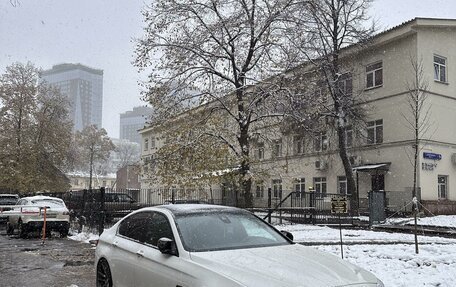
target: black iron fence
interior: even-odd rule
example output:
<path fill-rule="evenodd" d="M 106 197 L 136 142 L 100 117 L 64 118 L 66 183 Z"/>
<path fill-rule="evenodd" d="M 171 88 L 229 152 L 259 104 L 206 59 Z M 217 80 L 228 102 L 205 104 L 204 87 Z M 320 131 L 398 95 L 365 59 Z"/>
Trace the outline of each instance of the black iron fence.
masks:
<path fill-rule="evenodd" d="M 290 192 L 281 191 L 278 198 L 271 196 L 271 190 L 268 190 L 268 205 L 266 210 L 267 214 L 264 218 L 271 222 L 274 217 L 279 219 L 281 224 L 284 220 L 297 223 L 320 224 L 338 224 L 340 219 L 344 224 L 352 224 L 353 218 L 350 214 L 350 203 L 351 195 L 343 195 L 336 193 L 301 192 L 290 191 Z M 337 198 L 344 197 L 347 201 L 347 212 L 341 214 L 332 213 L 331 208 L 331 204 L 332 198 Z M 286 196 L 282 198 L 282 194 Z"/>

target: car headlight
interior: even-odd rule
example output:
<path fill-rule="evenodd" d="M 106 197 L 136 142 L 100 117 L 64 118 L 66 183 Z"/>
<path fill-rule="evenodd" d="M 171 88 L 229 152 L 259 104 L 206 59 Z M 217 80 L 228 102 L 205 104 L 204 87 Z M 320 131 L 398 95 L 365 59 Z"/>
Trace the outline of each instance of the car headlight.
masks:
<path fill-rule="evenodd" d="M 379 287 L 384 287 L 385 286 L 383 282 L 382 281 L 378 279 L 376 286 Z"/>

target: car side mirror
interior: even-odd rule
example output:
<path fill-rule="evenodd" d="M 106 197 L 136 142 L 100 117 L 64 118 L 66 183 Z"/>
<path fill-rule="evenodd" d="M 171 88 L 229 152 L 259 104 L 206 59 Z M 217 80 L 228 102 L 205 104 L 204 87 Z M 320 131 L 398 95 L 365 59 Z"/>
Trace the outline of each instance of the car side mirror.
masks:
<path fill-rule="evenodd" d="M 294 238 L 293 234 L 287 231 L 283 230 L 279 231 L 286 237 L 292 241 L 294 240 Z"/>
<path fill-rule="evenodd" d="M 167 254 L 171 255 L 178 256 L 177 248 L 175 243 L 174 240 L 164 237 L 158 240 L 157 246 L 161 253 L 163 254 Z"/>

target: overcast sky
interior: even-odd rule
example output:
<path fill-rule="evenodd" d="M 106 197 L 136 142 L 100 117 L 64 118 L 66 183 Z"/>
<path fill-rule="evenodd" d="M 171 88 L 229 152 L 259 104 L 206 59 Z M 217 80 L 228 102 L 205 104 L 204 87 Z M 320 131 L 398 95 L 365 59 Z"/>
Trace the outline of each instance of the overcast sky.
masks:
<path fill-rule="evenodd" d="M 3 73 L 6 66 L 16 61 L 24 62 L 29 61 L 44 69 L 50 69 L 52 65 L 65 62 L 82 64 L 104 70 L 103 126 L 111 137 L 119 137 L 119 114 L 145 103 L 141 102 L 137 82 L 139 78 L 137 71 L 132 65 L 134 44 L 131 39 L 141 36 L 143 23 L 140 11 L 144 4 L 151 0 L 39 0 L 19 0 L 19 5 L 12 6 L 9 0 L 0 0 L 0 72 Z M 390 28 L 415 17 L 456 18 L 456 0 L 376 0 L 370 12 L 382 29 Z"/>

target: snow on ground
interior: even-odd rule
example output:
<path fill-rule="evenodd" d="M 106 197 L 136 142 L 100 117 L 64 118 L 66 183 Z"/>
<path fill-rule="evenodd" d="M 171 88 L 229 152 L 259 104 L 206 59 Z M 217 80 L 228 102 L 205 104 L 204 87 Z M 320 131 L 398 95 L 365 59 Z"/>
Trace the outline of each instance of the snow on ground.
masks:
<path fill-rule="evenodd" d="M 406 287 L 411 286 L 435 286 L 446 287 L 455 286 L 456 276 L 456 240 L 436 237 L 419 236 L 419 254 L 415 254 L 415 247 L 413 243 L 413 235 L 359 230 L 343 230 L 343 240 L 351 245 L 344 245 L 344 256 L 345 260 L 362 267 L 372 272 L 388 286 Z M 275 226 L 280 230 L 286 230 L 293 233 L 296 242 L 307 242 L 317 244 L 311 247 L 341 256 L 339 241 L 339 230 L 335 228 L 297 224 L 295 225 L 281 225 Z"/>
<path fill-rule="evenodd" d="M 298 224 L 292 225 L 276 225 L 275 227 L 280 230 L 285 230 L 292 233 L 296 242 L 339 242 L 340 238 L 339 229 L 322 226 Z M 414 236 L 411 234 L 377 232 L 366 230 L 359 230 L 343 229 L 343 239 L 345 242 L 356 243 L 361 243 L 365 242 L 374 243 L 376 242 L 381 243 L 414 243 Z M 428 243 L 433 243 L 435 242 L 449 244 L 456 244 L 456 239 L 452 239 L 437 237 L 419 236 L 419 242 Z"/>
<path fill-rule="evenodd" d="M 456 230 L 456 215 L 441 215 L 437 216 L 429 217 L 418 218 L 418 224 L 421 225 L 435 226 L 444 227 L 455 228 Z M 407 224 L 414 224 L 414 219 L 412 218 L 390 218 L 385 222 L 388 224 L 400 224 L 398 225 Z"/>
<path fill-rule="evenodd" d="M 99 235 L 86 230 L 87 231 L 85 231 L 78 233 L 74 231 L 70 233 L 73 235 L 69 236 L 67 237 L 72 240 L 79 241 L 87 243 L 91 243 L 89 242 L 93 240 L 98 240 L 99 236 Z"/>

